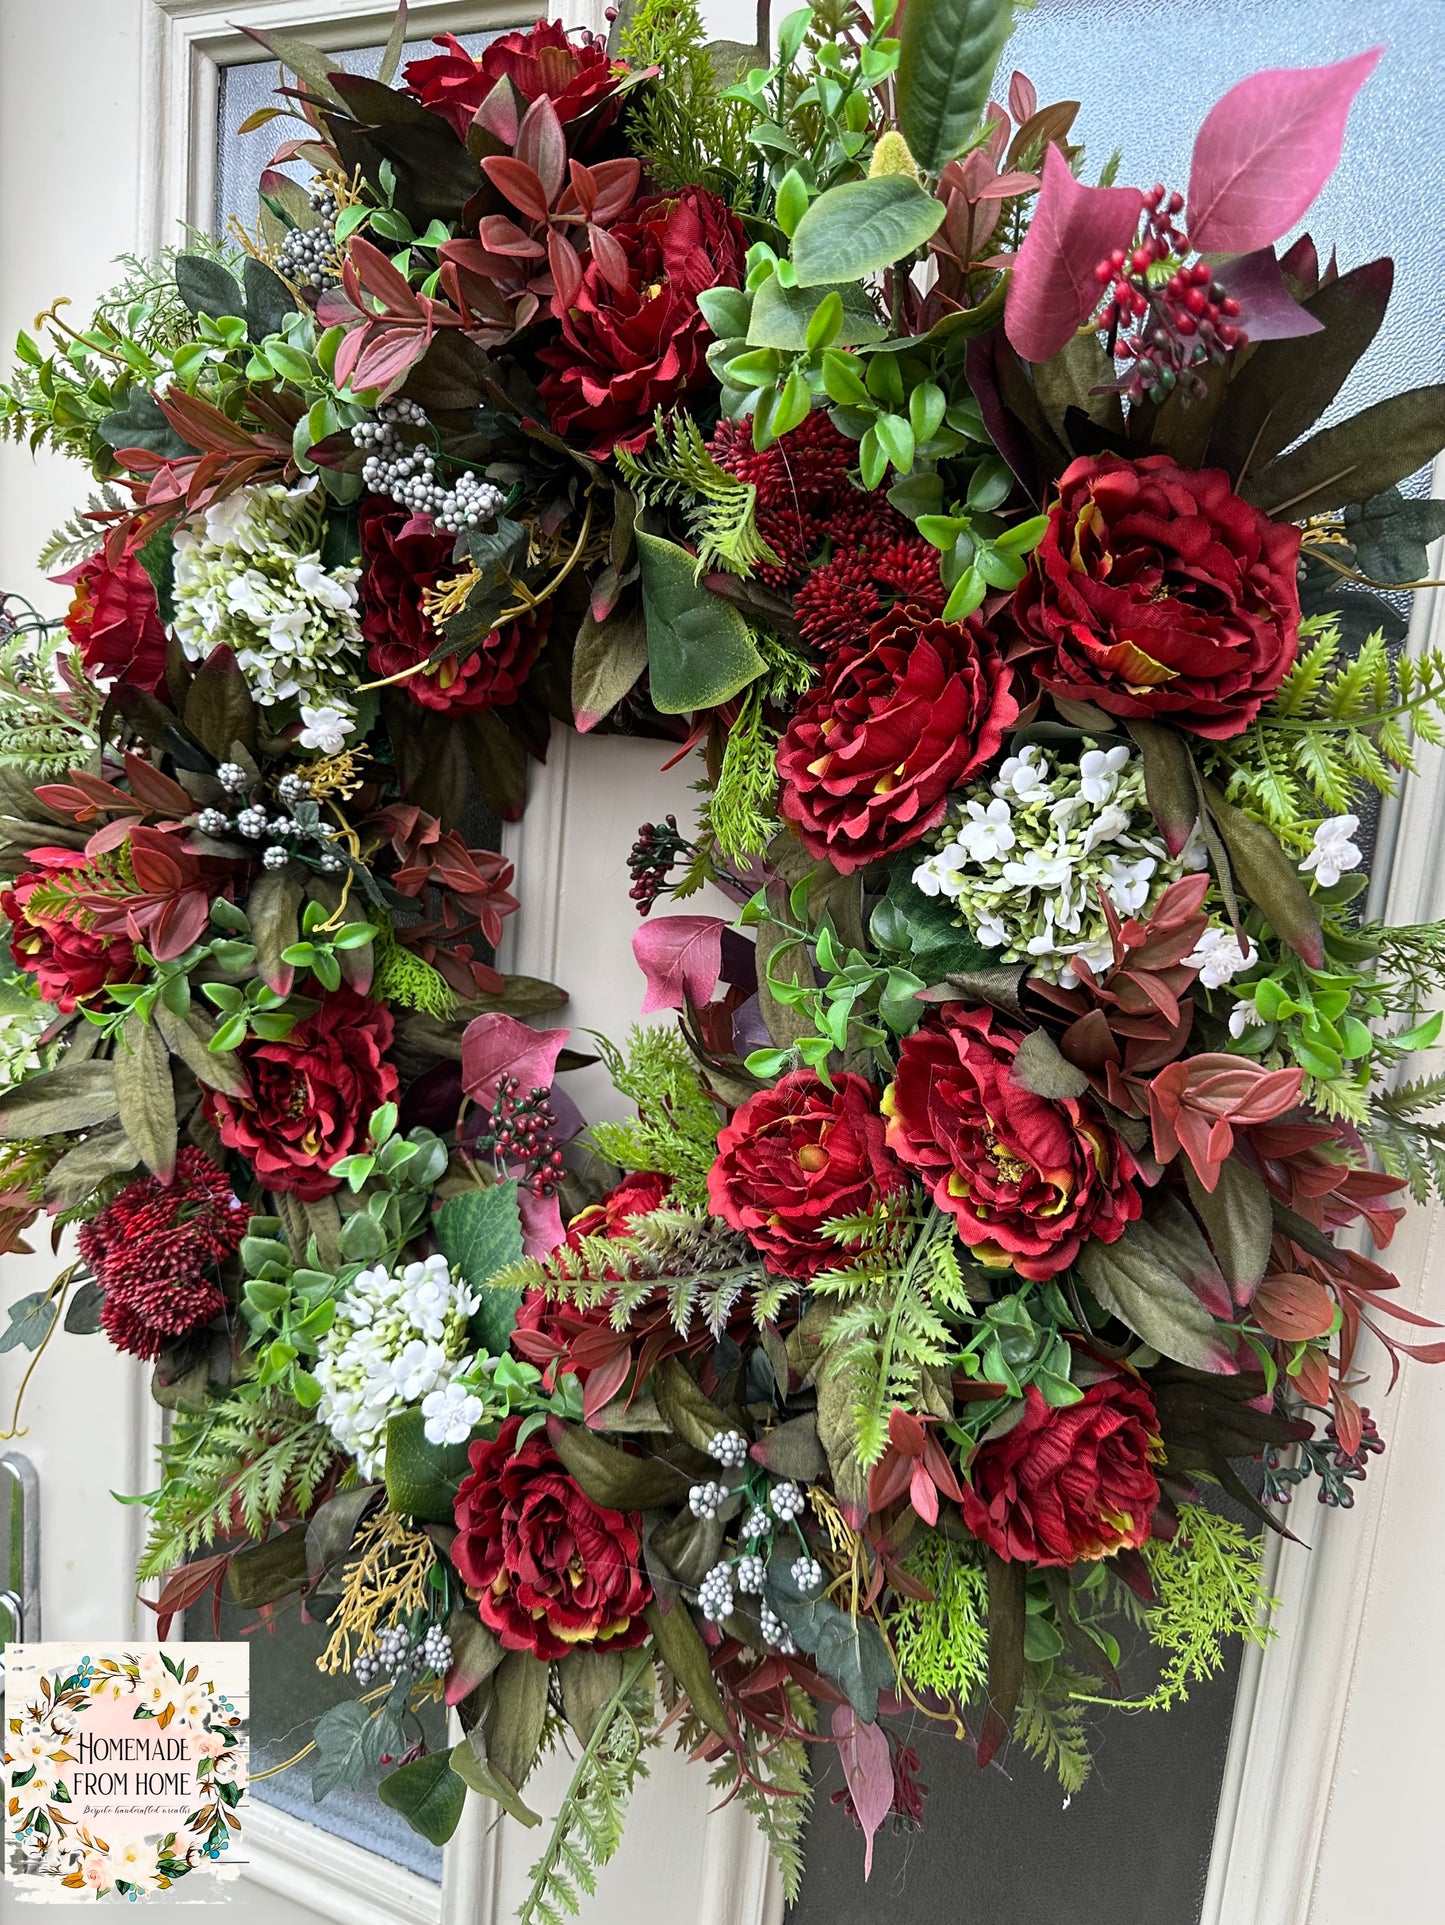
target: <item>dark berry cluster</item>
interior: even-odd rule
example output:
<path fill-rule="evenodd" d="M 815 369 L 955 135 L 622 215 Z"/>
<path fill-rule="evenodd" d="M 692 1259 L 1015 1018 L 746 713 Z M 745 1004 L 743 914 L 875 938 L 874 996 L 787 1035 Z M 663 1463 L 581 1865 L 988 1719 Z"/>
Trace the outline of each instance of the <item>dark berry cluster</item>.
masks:
<path fill-rule="evenodd" d="M 643 823 L 627 859 L 632 882 L 630 897 L 638 906 L 638 913 L 645 918 L 666 886 L 670 871 L 680 860 L 690 860 L 696 853 L 695 846 L 679 832 L 675 815 L 669 814 L 662 823 Z"/>
<path fill-rule="evenodd" d="M 554 1139 L 557 1120 L 546 1088 L 537 1086 L 524 1095 L 518 1078 L 509 1075 L 501 1080 L 489 1119 L 489 1126 L 478 1139 L 479 1150 L 496 1158 L 500 1167 L 523 1164 L 521 1182 L 538 1198 L 554 1195 L 564 1174 L 564 1158 Z"/>
<path fill-rule="evenodd" d="M 1174 223 L 1184 204 L 1182 196 L 1156 184 L 1144 197 L 1144 229 L 1131 253 L 1117 249 L 1095 267 L 1096 280 L 1111 287 L 1099 324 L 1109 331 L 1114 354 L 1132 365 L 1119 381 L 1119 390 L 1136 400 L 1152 395 L 1164 400 L 1181 383 L 1184 394 L 1200 399 L 1205 391 L 1203 367 L 1222 363 L 1229 351 L 1246 344 L 1248 336 L 1238 324 L 1241 307 L 1214 278 L 1213 270 L 1202 260 L 1186 266 L 1191 247 L 1187 234 Z"/>

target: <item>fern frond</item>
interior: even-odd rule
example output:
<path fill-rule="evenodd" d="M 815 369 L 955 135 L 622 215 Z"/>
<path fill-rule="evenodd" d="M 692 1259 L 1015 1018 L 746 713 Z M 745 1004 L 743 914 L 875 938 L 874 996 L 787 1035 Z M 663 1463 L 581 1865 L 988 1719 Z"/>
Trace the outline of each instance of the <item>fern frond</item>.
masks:
<path fill-rule="evenodd" d="M 102 512 L 122 513 L 126 505 L 119 493 L 107 483 L 89 497 L 85 511 L 79 511 L 46 539 L 37 558 L 39 567 L 47 572 L 53 568 L 69 569 L 97 552 L 104 540 L 105 528 L 90 517 Z"/>
<path fill-rule="evenodd" d="M 1086 1734 L 1084 1705 L 1075 1694 L 1088 1689 L 1091 1681 L 1059 1665 L 1028 1664 L 1013 1735 L 1030 1755 L 1054 1773 L 1070 1797 L 1081 1790 L 1089 1777 L 1092 1763 Z"/>
<path fill-rule="evenodd" d="M 1240 1525 L 1200 1505 L 1180 1504 L 1178 1532 L 1170 1541 L 1149 1540 L 1143 1548 L 1159 1601 L 1145 1617 L 1150 1639 L 1164 1655 L 1164 1666 L 1155 1690 L 1128 1708 L 1165 1709 L 1188 1696 L 1188 1684 L 1208 1680 L 1224 1667 L 1223 1644 L 1232 1637 L 1263 1648 L 1273 1635 L 1268 1621 L 1278 1602 L 1263 1584 L 1260 1540 L 1249 1537 Z"/>
<path fill-rule="evenodd" d="M 939 1532 L 929 1530 L 910 1550 L 904 1568 L 933 1592 L 931 1600 L 902 1599 L 888 1625 L 900 1676 L 922 1693 L 934 1693 L 963 1707 L 976 1696 L 987 1676 L 987 1581 L 981 1566 L 970 1560 L 961 1546 Z"/>
<path fill-rule="evenodd" d="M 707 1203 L 707 1176 L 716 1155 L 716 1143 L 722 1120 L 717 1106 L 707 1090 L 684 1038 L 676 1030 L 638 1025 L 630 1033 L 625 1057 L 606 1037 L 594 1039 L 615 1087 L 635 1104 L 638 1113 L 634 1121 L 593 1124 L 590 1137 L 600 1156 L 626 1170 L 656 1172 L 670 1177 L 679 1202 L 704 1209 Z"/>
<path fill-rule="evenodd" d="M 756 529 L 756 486 L 726 472 L 713 460 L 698 424 L 684 412 L 667 419 L 660 408 L 655 417 L 655 436 L 652 444 L 636 455 L 619 447 L 615 457 L 631 490 L 645 503 L 681 507 L 698 548 L 699 571 L 715 566 L 739 576 L 749 576 L 759 565 L 777 562 L 778 558 Z"/>
<path fill-rule="evenodd" d="M 747 1761 L 748 1768 L 740 1774 L 738 1760 L 729 1754 L 714 1769 L 709 1782 L 722 1793 L 733 1792 L 755 1820 L 766 1841 L 779 1872 L 786 1905 L 794 1905 L 800 1894 L 804 1865 L 803 1836 L 811 1811 L 813 1792 L 808 1745 L 802 1738 L 784 1737 L 774 1741 Z M 790 1684 L 789 1697 L 802 1694 Z"/>

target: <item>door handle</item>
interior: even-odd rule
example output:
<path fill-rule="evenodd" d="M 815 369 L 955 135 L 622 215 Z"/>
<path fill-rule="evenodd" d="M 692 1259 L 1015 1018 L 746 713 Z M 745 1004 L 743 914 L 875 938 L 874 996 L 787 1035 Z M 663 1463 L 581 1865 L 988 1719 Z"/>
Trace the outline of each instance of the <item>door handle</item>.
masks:
<path fill-rule="evenodd" d="M 40 1633 L 40 1514 L 38 1474 L 32 1462 L 20 1452 L 0 1452 L 0 1645 L 38 1640 Z M 0 1682 L 3 1682 L 3 1652 L 0 1652 Z"/>

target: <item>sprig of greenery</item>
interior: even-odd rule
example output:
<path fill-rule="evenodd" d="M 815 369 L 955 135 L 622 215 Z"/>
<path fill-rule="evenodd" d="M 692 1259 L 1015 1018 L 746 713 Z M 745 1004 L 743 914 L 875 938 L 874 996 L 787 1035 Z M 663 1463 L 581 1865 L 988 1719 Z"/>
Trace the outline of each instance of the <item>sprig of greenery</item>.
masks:
<path fill-rule="evenodd" d="M 786 1905 L 795 1904 L 800 1893 L 804 1866 L 803 1838 L 814 1797 L 807 1740 L 784 1736 L 770 1741 L 765 1748 L 755 1747 L 740 1774 L 738 1760 L 729 1754 L 712 1771 L 710 1783 L 723 1794 L 734 1790 L 762 1832 L 778 1869 Z M 785 1685 L 794 1716 L 808 1731 L 816 1728 L 816 1715 L 805 1693 L 791 1682 Z"/>
<path fill-rule="evenodd" d="M 700 428 L 690 415 L 680 412 L 669 419 L 658 408 L 651 445 L 637 454 L 619 446 L 615 453 L 617 463 L 633 492 L 646 504 L 682 508 L 698 550 L 699 569 L 718 568 L 738 576 L 750 576 L 759 566 L 779 560 L 756 527 L 757 487 L 723 470 L 712 457 Z"/>
<path fill-rule="evenodd" d="M 961 1705 L 969 1703 L 985 1683 L 987 1672 L 987 1581 L 981 1566 L 969 1558 L 961 1546 L 937 1530 L 923 1533 L 910 1549 L 903 1568 L 932 1592 L 931 1599 L 902 1598 L 888 1624 L 900 1676 L 919 1693 L 932 1693 Z"/>
<path fill-rule="evenodd" d="M 675 1030 L 639 1025 L 631 1029 L 625 1057 L 607 1037 L 595 1036 L 596 1045 L 615 1087 L 635 1104 L 638 1116 L 629 1122 L 604 1121 L 591 1126 L 591 1140 L 600 1155 L 624 1170 L 657 1172 L 671 1178 L 678 1202 L 701 1211 L 707 1207 L 707 1175 L 715 1159 L 721 1118 L 682 1036 Z"/>
<path fill-rule="evenodd" d="M 0 766 L 17 766 L 34 782 L 51 780 L 89 763 L 99 742 L 96 727 L 104 697 L 86 675 L 78 652 L 61 624 L 49 622 L 17 595 L 0 597 Z"/>
<path fill-rule="evenodd" d="M 1445 1121 L 1429 1121 L 1426 1114 L 1445 1105 L 1445 1073 L 1424 1077 L 1375 1094 L 1363 1135 L 1386 1172 L 1407 1182 L 1415 1202 L 1426 1202 L 1432 1190 L 1438 1196 L 1445 1197 Z"/>
<path fill-rule="evenodd" d="M 1065 1792 L 1072 1795 L 1081 1790 L 1089 1777 L 1092 1764 L 1085 1728 L 1085 1713 L 1081 1694 L 1091 1691 L 1094 1681 L 1068 1668 L 1050 1662 L 1026 1665 L 1014 1735 L 1027 1752 L 1057 1776 Z"/>
<path fill-rule="evenodd" d="M 741 210 L 751 212 L 757 204 L 756 151 L 747 138 L 759 115 L 750 104 L 719 91 L 738 76 L 718 70 L 697 0 L 645 0 L 619 38 L 619 55 L 634 69 L 658 67 L 658 80 L 638 91 L 627 120 L 629 141 L 653 181 L 666 190 L 702 183 Z"/>

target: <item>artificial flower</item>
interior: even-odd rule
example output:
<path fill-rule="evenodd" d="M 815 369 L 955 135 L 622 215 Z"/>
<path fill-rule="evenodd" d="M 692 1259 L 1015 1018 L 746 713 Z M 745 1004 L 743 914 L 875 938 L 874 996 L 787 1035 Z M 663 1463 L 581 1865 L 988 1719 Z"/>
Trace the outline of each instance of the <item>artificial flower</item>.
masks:
<path fill-rule="evenodd" d="M 1301 872 L 1312 873 L 1321 888 L 1333 888 L 1344 874 L 1359 867 L 1363 859 L 1362 852 L 1353 839 L 1359 828 L 1359 817 L 1353 814 L 1347 814 L 1324 821 L 1314 831 L 1312 848 L 1299 864 Z"/>
<path fill-rule="evenodd" d="M 455 1501 L 456 1536 L 450 1553 L 486 1624 L 507 1650 L 526 1651 L 546 1660 L 562 1658 L 581 1647 L 613 1652 L 641 1644 L 649 1632 L 643 1612 L 653 1593 L 642 1567 L 641 1518 L 595 1504 L 580 1488 L 539 1432 L 518 1446 L 519 1417 L 507 1419 L 494 1440 L 479 1440 L 470 1447 L 471 1472 L 462 1482 Z"/>
<path fill-rule="evenodd" d="M 387 1009 L 345 987 L 324 995 L 314 1013 L 302 1018 L 285 1038 L 270 1040 L 248 1037 L 236 1053 L 250 1080 L 248 1095 L 205 1091 L 206 1114 L 224 1144 L 248 1157 L 264 1187 L 313 1201 L 337 1189 L 341 1180 L 330 1173 L 332 1165 L 361 1146 L 373 1110 L 396 1097 L 398 1073 L 386 1055 L 393 1038 L 393 1017 Z"/>
<path fill-rule="evenodd" d="M 1108 1373 L 1086 1387 L 1078 1403 L 1050 1407 L 1036 1387 L 1027 1387 L 1020 1421 L 975 1449 L 964 1480 L 962 1510 L 968 1529 L 1001 1558 L 1042 1568 L 1064 1567 L 1140 1546 L 1149 1538 L 1159 1495 L 1156 1467 L 1161 1455 L 1158 1420 L 1150 1394 L 1140 1379 L 1122 1371 Z"/>
<path fill-rule="evenodd" d="M 780 813 L 795 826 L 808 853 L 845 874 L 917 842 L 943 818 L 949 792 L 997 754 L 1005 730 L 1019 715 L 1011 680 L 992 633 L 974 617 L 965 624 L 945 623 L 912 608 L 895 608 L 872 626 L 866 651 L 836 657 L 820 682 L 803 697 L 777 748 Z"/>
<path fill-rule="evenodd" d="M 462 141 L 474 117 L 502 80 L 510 81 L 523 103 L 550 97 L 558 119 L 564 126 L 600 108 L 606 108 L 594 132 L 614 118 L 622 102 L 614 99 L 625 68 L 613 67 L 603 39 L 569 32 L 556 20 L 539 20 L 534 26 L 497 35 L 475 57 L 451 34 L 436 35 L 433 42 L 445 52 L 409 62 L 403 72 L 406 93 L 446 119 Z"/>
<path fill-rule="evenodd" d="M 708 1175 L 709 1198 L 714 1213 L 742 1232 L 762 1254 L 767 1267 L 778 1275 L 805 1278 L 844 1262 L 844 1246 L 822 1233 L 828 1220 L 863 1214 L 908 1185 L 906 1175 L 886 1146 L 877 1092 L 862 1076 L 838 1074 L 831 1089 L 813 1072 L 799 1069 L 747 1099 L 718 1137 L 718 1156 Z"/>
<path fill-rule="evenodd" d="M 55 580 L 75 590 L 64 619 L 66 630 L 79 651 L 87 675 L 105 684 L 118 683 L 152 694 L 165 682 L 167 640 L 152 579 L 137 557 L 127 553 L 113 562 L 104 549 Z"/>
<path fill-rule="evenodd" d="M 1015 1081 L 1011 1070 L 1024 1035 L 991 1010 L 950 1003 L 902 1042 L 897 1073 L 883 1100 L 889 1149 L 928 1183 L 935 1205 L 956 1220 L 959 1235 L 978 1262 L 1039 1281 L 1071 1266 L 1088 1238 L 1114 1243 L 1141 1211 L 1137 1166 L 1129 1149 L 1087 1098 L 1052 1099 L 1036 1095 Z"/>
<path fill-rule="evenodd" d="M 1287 523 L 1274 522 L 1236 494 L 1220 469 L 1185 470 L 1164 454 L 1132 460 L 1107 454 L 1079 457 L 1065 470 L 1032 566 L 1015 594 L 1014 611 L 1038 682 L 1052 693 L 1123 718 L 1157 719 L 1214 740 L 1239 735 L 1282 681 L 1295 660 L 1300 616 L 1296 571 L 1301 532 Z"/>
<path fill-rule="evenodd" d="M 28 867 L 0 892 L 0 910 L 10 925 L 10 950 L 17 967 L 34 978 L 41 997 L 67 1014 L 112 983 L 133 981 L 139 972 L 134 942 L 123 930 L 100 934 L 89 926 L 89 917 L 75 899 L 78 880 L 90 876 L 90 868 L 81 852 L 62 849 L 36 849 L 27 856 Z"/>

